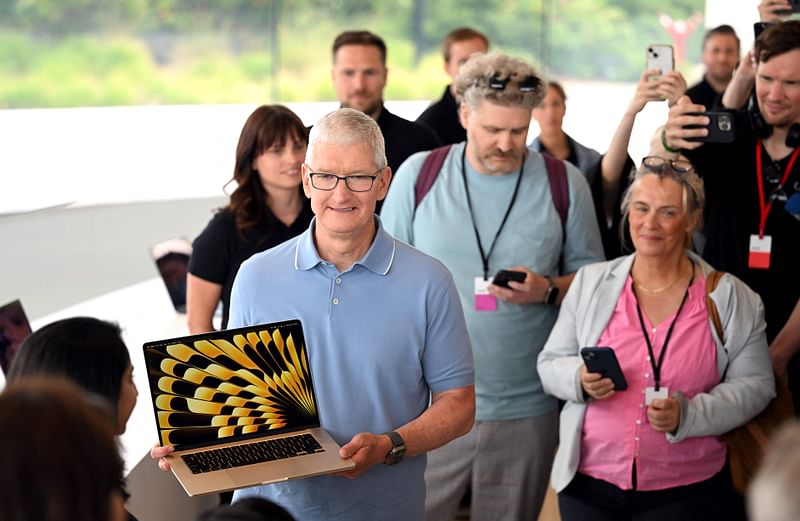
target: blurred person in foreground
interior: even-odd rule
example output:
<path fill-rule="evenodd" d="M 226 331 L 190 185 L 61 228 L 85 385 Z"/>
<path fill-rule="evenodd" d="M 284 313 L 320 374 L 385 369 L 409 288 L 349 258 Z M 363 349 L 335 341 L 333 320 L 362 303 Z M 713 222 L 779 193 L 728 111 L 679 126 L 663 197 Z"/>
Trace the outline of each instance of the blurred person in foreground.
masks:
<path fill-rule="evenodd" d="M 0 395 L 0 482 L 0 519 L 11 521 L 120 521 L 127 519 L 124 507 L 123 463 L 118 453 L 114 425 L 108 418 L 103 407 L 98 407 L 74 384 L 64 379 L 33 377 L 10 382 Z"/>
<path fill-rule="evenodd" d="M 800 519 L 800 494 L 798 494 L 798 483 L 800 483 L 800 421 L 794 420 L 788 422 L 771 438 L 760 467 L 748 490 L 747 498 L 749 519 L 753 521 L 795 521 Z"/>

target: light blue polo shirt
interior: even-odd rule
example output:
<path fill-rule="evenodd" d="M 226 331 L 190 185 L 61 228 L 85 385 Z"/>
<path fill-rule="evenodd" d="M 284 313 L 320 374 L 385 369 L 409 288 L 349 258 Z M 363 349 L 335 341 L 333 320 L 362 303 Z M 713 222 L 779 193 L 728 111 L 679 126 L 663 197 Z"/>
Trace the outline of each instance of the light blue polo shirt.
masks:
<path fill-rule="evenodd" d="M 414 213 L 414 186 L 427 152 L 413 154 L 398 170 L 381 211 L 384 227 L 397 238 L 408 243 L 442 261 L 453 274 L 466 316 L 474 353 L 476 372 L 477 420 L 508 420 L 542 415 L 557 409 L 557 401 L 544 393 L 536 368 L 537 358 L 557 317 L 558 307 L 544 304 L 512 304 L 499 301 L 497 312 L 476 311 L 474 304 L 474 278 L 483 275 L 483 267 L 468 207 L 461 170 L 461 159 L 465 143 L 452 146 L 434 183 Z M 529 151 L 516 201 L 500 234 L 489 260 L 489 275 L 516 265 L 525 266 L 539 275 L 556 276 L 573 272 L 585 264 L 603 260 L 603 251 L 589 188 L 582 174 L 573 165 L 567 165 L 570 204 L 564 241 L 561 223 L 553 202 L 544 160 L 540 154 Z M 485 253 L 489 248 L 511 200 L 518 174 L 494 176 L 480 174 L 465 161 L 467 178 L 475 219 Z M 559 257 L 563 247 L 564 273 L 559 273 Z"/>
<path fill-rule="evenodd" d="M 392 430 L 418 417 L 429 406 L 429 394 L 474 384 L 472 353 L 460 301 L 451 275 L 440 262 L 396 240 L 384 230 L 377 216 L 377 234 L 367 254 L 344 273 L 319 256 L 313 238 L 316 219 L 303 234 L 246 261 L 240 268 L 232 290 L 229 328 L 299 318 L 303 324 L 322 426 L 342 445 L 359 432 L 381 433 Z M 377 465 L 355 480 L 333 476 L 320 476 L 237 491 L 237 498 L 258 494 L 279 503 L 301 520 L 424 520 L 425 472 L 426 456 L 408 457 L 396 466 Z"/>

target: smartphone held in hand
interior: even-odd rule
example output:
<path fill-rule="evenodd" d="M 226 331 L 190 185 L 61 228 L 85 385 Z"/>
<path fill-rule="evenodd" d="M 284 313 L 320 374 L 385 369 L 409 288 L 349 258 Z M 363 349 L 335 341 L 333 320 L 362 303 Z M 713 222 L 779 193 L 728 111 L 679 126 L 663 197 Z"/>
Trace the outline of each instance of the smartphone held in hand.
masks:
<path fill-rule="evenodd" d="M 668 44 L 652 44 L 647 47 L 646 64 L 646 70 L 658 69 L 662 75 L 674 69 L 674 56 L 673 47 Z"/>
<path fill-rule="evenodd" d="M 623 391 L 627 389 L 628 385 L 613 349 L 609 347 L 584 347 L 579 351 L 589 373 L 599 373 L 605 378 L 610 378 L 614 384 L 614 389 L 618 391 Z"/>
<path fill-rule="evenodd" d="M 526 278 L 526 273 L 520 271 L 506 270 L 499 270 L 493 279 L 492 284 L 502 287 L 509 288 L 509 281 L 520 282 L 524 282 Z"/>
<path fill-rule="evenodd" d="M 734 116 L 731 112 L 725 111 L 711 111 L 703 113 L 697 112 L 690 112 L 685 114 L 691 116 L 706 116 L 710 120 L 708 126 L 698 125 L 687 125 L 682 128 L 688 129 L 707 128 L 709 133 L 705 136 L 693 137 L 686 138 L 686 141 L 716 143 L 730 143 L 734 141 L 735 137 L 735 121 Z"/>

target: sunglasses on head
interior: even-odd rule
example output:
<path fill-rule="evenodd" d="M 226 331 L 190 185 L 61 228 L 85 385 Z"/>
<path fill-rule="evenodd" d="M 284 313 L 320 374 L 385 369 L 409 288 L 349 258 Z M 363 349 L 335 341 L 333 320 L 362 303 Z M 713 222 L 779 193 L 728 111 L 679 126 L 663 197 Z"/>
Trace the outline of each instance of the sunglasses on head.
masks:
<path fill-rule="evenodd" d="M 541 84 L 541 80 L 535 76 L 529 75 L 520 80 L 515 82 L 519 91 L 523 93 L 535 91 Z M 500 78 L 498 74 L 488 80 L 488 85 L 491 89 L 500 91 L 504 90 L 511 80 L 511 77 L 504 78 Z"/>
<path fill-rule="evenodd" d="M 692 165 L 689 161 L 683 160 L 672 160 L 657 156 L 645 156 L 642 161 L 642 166 L 648 170 L 657 173 L 663 173 L 668 166 L 674 172 L 680 174 L 685 174 L 690 172 L 694 169 Z"/>

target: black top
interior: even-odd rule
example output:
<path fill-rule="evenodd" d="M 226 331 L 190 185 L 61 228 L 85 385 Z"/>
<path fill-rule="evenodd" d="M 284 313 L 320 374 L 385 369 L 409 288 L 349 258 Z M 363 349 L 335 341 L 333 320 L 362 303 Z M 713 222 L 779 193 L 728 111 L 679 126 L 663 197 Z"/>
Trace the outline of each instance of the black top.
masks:
<path fill-rule="evenodd" d="M 443 145 L 460 143 L 467 140 L 466 131 L 460 121 L 457 103 L 450 90 L 450 86 L 448 86 L 440 100 L 431 104 L 417 119 L 416 122 L 424 125 L 431 129 L 437 134 Z"/>
<path fill-rule="evenodd" d="M 566 161 L 580 169 L 578 162 L 578 158 L 575 149 L 572 145 L 568 139 L 569 153 Z M 540 140 L 540 152 L 549 154 L 550 156 L 555 157 L 546 147 Z M 583 176 L 586 176 L 585 172 Z"/>
<path fill-rule="evenodd" d="M 622 199 L 629 185 L 631 171 L 635 169 L 635 164 L 630 156 L 626 154 L 626 159 L 621 172 L 613 205 L 613 213 L 610 221 L 606 218 L 604 201 L 605 197 L 601 172 L 601 160 L 591 167 L 592 171 L 586 173 L 587 178 L 591 180 L 589 183 L 595 208 L 595 215 L 600 231 L 605 257 L 609 260 L 631 252 L 632 244 L 629 228 L 624 227 L 621 205 Z"/>
<path fill-rule="evenodd" d="M 706 196 L 706 209 L 704 215 L 706 243 L 702 256 L 718 270 L 729 272 L 740 278 L 762 297 L 765 307 L 768 341 L 772 341 L 788 319 L 800 296 L 800 216 L 793 216 L 787 210 L 784 198 L 774 199 L 765 228 L 765 234 L 773 237 L 770 269 L 752 269 L 748 267 L 750 236 L 759 232 L 760 210 L 755 148 L 756 138 L 745 112 L 739 112 L 736 121 L 736 139 L 731 145 L 707 143 L 695 150 L 684 152 L 704 179 Z M 787 199 L 800 192 L 800 160 L 794 166 L 783 188 Z M 769 172 L 777 169 L 782 174 L 788 163 L 789 157 L 774 160 L 762 149 L 763 174 L 767 178 Z M 766 201 L 777 186 L 766 181 L 764 193 Z"/>
<path fill-rule="evenodd" d="M 715 91 L 707 81 L 705 75 L 702 80 L 688 89 L 685 93 L 692 101 L 694 103 L 704 105 L 707 111 L 718 109 L 722 107 L 721 102 L 721 95 Z"/>
<path fill-rule="evenodd" d="M 236 229 L 234 215 L 229 211 L 224 209 L 215 214 L 201 234 L 195 239 L 188 269 L 191 274 L 213 283 L 222 285 L 221 301 L 223 305 L 222 329 L 227 327 L 232 286 L 240 265 L 254 254 L 271 248 L 301 233 L 307 229 L 313 215 L 309 200 L 303 197 L 304 206 L 295 222 L 289 227 L 273 216 L 268 209 L 263 219 L 253 228 L 240 235 Z"/>
<path fill-rule="evenodd" d="M 409 121 L 393 114 L 383 106 L 377 121 L 384 137 L 387 160 L 393 174 L 396 174 L 400 166 L 408 157 L 417 152 L 430 150 L 441 145 L 439 140 L 433 132 L 421 124 Z M 379 212 L 383 201 L 378 201 L 375 212 Z"/>
<path fill-rule="evenodd" d="M 377 121 L 385 140 L 387 160 L 392 172 L 396 173 L 400 166 L 408 157 L 417 152 L 430 150 L 441 145 L 440 141 L 431 130 L 420 124 L 406 120 L 390 112 L 383 106 Z"/>

